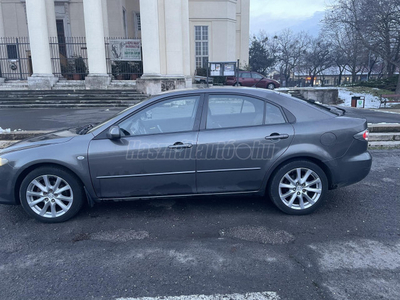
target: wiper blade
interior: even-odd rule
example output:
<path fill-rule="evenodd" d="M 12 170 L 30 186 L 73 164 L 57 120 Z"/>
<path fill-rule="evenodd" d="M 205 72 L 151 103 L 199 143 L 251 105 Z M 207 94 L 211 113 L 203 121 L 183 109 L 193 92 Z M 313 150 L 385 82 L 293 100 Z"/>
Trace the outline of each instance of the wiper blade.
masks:
<path fill-rule="evenodd" d="M 82 135 L 87 133 L 90 129 L 94 127 L 94 124 L 88 124 L 84 126 L 77 129 L 77 134 Z"/>

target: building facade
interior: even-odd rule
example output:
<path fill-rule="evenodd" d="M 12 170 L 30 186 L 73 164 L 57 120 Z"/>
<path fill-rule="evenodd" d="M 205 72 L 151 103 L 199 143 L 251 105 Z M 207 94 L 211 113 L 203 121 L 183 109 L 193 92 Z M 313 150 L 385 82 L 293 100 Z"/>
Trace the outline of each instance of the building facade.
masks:
<path fill-rule="evenodd" d="M 250 0 L 0 0 L 0 66 L 3 79 L 27 79 L 31 88 L 50 88 L 60 79 L 65 79 L 72 58 L 75 72 L 79 63 L 82 67 L 82 76 L 77 79 L 85 80 L 87 88 L 106 88 L 112 78 L 116 78 L 118 66 L 123 66 L 123 62 L 116 63 L 110 56 L 109 40 L 131 41 L 140 39 L 141 50 L 140 69 L 137 73 L 141 78 L 137 80 L 137 87 L 150 94 L 158 91 L 166 81 L 176 87 L 189 87 L 196 69 L 206 67 L 209 61 L 235 61 L 239 59 L 242 66 L 247 65 L 249 57 L 249 12 Z M 132 67 L 134 63 L 129 62 L 128 66 Z"/>

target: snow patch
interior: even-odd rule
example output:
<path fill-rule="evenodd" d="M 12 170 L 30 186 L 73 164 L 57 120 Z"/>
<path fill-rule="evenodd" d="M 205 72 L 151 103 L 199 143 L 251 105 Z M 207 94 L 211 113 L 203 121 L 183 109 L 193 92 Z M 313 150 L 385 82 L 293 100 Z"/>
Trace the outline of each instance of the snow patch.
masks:
<path fill-rule="evenodd" d="M 0 134 L 7 133 L 11 133 L 11 129 L 10 128 L 4 129 L 1 127 L 0 128 Z"/>
<path fill-rule="evenodd" d="M 369 94 L 359 93 L 355 93 L 351 91 L 344 88 L 338 88 L 339 96 L 339 98 L 343 100 L 345 102 L 339 105 L 344 106 L 351 107 L 351 98 L 354 97 L 365 97 L 365 108 L 379 108 L 380 104 L 380 100 L 379 97 Z"/>

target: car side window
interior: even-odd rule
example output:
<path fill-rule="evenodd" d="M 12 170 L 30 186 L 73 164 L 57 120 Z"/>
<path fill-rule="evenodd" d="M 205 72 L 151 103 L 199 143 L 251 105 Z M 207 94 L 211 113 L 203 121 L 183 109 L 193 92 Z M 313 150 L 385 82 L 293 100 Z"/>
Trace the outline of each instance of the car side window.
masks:
<path fill-rule="evenodd" d="M 206 127 L 208 129 L 222 128 L 239 127 L 259 125 L 263 125 L 264 105 L 264 101 L 245 96 L 231 95 L 210 95 L 208 102 L 208 109 Z"/>
<path fill-rule="evenodd" d="M 279 124 L 286 123 L 285 119 L 280 109 L 276 106 L 269 103 L 266 103 L 265 110 L 266 108 L 265 119 L 265 124 Z"/>
<path fill-rule="evenodd" d="M 190 97 L 177 98 L 164 101 L 155 104 L 137 113 L 120 123 L 121 134 L 124 136 L 134 136 L 148 134 L 168 133 L 188 131 L 193 130 L 197 109 L 199 102 L 200 96 L 194 96 Z"/>
<path fill-rule="evenodd" d="M 261 75 L 256 73 L 252 73 L 252 77 L 255 79 L 259 79 L 258 80 L 264 77 L 262 76 Z"/>
<path fill-rule="evenodd" d="M 240 77 L 243 78 L 251 78 L 251 73 L 249 72 L 244 72 L 240 74 Z"/>

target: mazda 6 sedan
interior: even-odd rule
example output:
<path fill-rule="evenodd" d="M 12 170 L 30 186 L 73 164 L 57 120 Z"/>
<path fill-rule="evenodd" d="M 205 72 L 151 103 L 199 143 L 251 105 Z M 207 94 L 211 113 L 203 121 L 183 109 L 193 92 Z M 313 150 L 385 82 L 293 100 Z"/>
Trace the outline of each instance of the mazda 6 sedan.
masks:
<path fill-rule="evenodd" d="M 321 205 L 328 190 L 356 183 L 366 177 L 371 168 L 371 157 L 367 149 L 368 132 L 366 120 L 347 117 L 340 109 L 301 100 L 269 90 L 246 88 L 218 88 L 175 91 L 158 95 L 125 110 L 100 124 L 54 132 L 20 142 L 0 151 L 0 204 L 20 204 L 29 215 L 43 222 L 63 222 L 76 215 L 86 201 L 91 205 L 103 201 L 113 201 L 206 195 L 258 194 L 267 196 L 282 212 L 299 215 L 310 213 Z"/>

